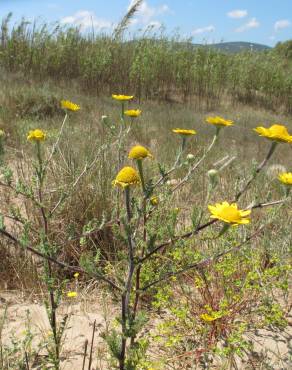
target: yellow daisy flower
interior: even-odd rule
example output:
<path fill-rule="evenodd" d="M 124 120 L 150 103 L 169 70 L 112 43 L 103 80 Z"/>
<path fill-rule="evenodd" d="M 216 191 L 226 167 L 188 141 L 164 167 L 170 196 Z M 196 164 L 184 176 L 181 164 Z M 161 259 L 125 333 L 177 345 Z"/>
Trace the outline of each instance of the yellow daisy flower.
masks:
<path fill-rule="evenodd" d="M 140 178 L 137 172 L 134 168 L 126 166 L 127 167 L 122 168 L 118 174 L 117 175 L 114 181 L 112 182 L 113 186 L 120 186 L 124 188 L 125 187 L 132 185 L 136 185 L 140 184 Z"/>
<path fill-rule="evenodd" d="M 227 126 L 231 126 L 235 123 L 231 120 L 227 120 L 221 117 L 217 116 L 213 117 L 207 117 L 206 119 L 206 123 L 213 124 L 213 125 L 223 127 Z"/>
<path fill-rule="evenodd" d="M 277 124 L 273 124 L 270 128 L 266 128 L 261 126 L 254 129 L 259 135 L 265 137 L 270 140 L 278 142 L 282 142 L 291 143 L 292 141 L 292 135 L 289 134 L 287 128 L 283 125 Z"/>
<path fill-rule="evenodd" d="M 44 141 L 46 138 L 46 134 L 40 129 L 36 129 L 28 132 L 27 140 L 32 141 L 37 141 L 35 142 Z"/>
<path fill-rule="evenodd" d="M 77 292 L 73 291 L 67 293 L 67 297 L 72 298 L 78 297 L 77 296 Z"/>
<path fill-rule="evenodd" d="M 76 111 L 80 110 L 80 106 L 70 101 L 66 100 L 62 100 L 61 102 L 61 106 L 64 110 L 65 109 L 72 111 Z"/>
<path fill-rule="evenodd" d="M 236 203 L 230 204 L 226 201 L 222 203 L 216 203 L 215 206 L 209 205 L 208 208 L 211 213 L 211 218 L 217 219 L 234 226 L 241 224 L 248 224 L 251 220 L 247 217 L 251 214 L 251 210 L 239 210 Z"/>
<path fill-rule="evenodd" d="M 212 322 L 218 319 L 219 317 L 214 316 L 216 315 L 211 315 L 207 313 L 203 314 L 201 314 L 200 317 L 202 320 L 208 323 Z"/>
<path fill-rule="evenodd" d="M 112 94 L 112 98 L 119 101 L 128 101 L 133 99 L 134 97 L 135 96 L 121 95 Z"/>
<path fill-rule="evenodd" d="M 74 275 L 74 279 L 75 277 L 77 279 L 79 276 L 79 272 L 75 272 L 77 273 L 74 273 L 73 277 Z"/>
<path fill-rule="evenodd" d="M 130 159 L 134 159 L 139 160 L 143 159 L 147 157 L 153 158 L 153 157 L 149 150 L 142 146 L 138 145 L 136 146 L 134 146 L 130 151 L 128 157 Z"/>
<path fill-rule="evenodd" d="M 283 173 L 279 174 L 278 178 L 283 184 L 288 185 L 292 185 L 292 173 L 290 172 L 288 173 Z"/>
<path fill-rule="evenodd" d="M 133 110 L 133 109 L 131 110 L 125 110 L 124 113 L 126 116 L 133 118 L 135 118 L 141 115 L 142 111 L 138 109 L 137 110 Z"/>
<path fill-rule="evenodd" d="M 175 128 L 177 129 L 172 129 L 173 132 L 184 136 L 188 136 L 195 135 L 196 133 L 196 131 L 191 129 L 183 129 Z"/>

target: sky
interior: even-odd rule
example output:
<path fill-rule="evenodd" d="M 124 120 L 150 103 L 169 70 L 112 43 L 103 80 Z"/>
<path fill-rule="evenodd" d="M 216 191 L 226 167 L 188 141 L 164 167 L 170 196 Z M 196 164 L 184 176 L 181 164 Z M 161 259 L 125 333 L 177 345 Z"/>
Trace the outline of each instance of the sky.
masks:
<path fill-rule="evenodd" d="M 162 25 L 165 29 L 165 33 L 172 35 L 178 33 L 184 38 L 192 37 L 194 43 L 210 43 L 236 41 L 243 41 L 254 42 L 274 46 L 277 42 L 292 39 L 292 0 L 144 0 L 139 11 L 132 19 L 129 31 L 134 34 L 139 34 L 150 28 L 152 32 L 158 32 Z M 17 22 L 22 17 L 30 21 L 36 20 L 41 23 L 58 21 L 64 25 L 78 25 L 85 32 L 93 28 L 97 31 L 110 32 L 123 16 L 134 0 L 0 0 L 0 12 L 1 18 L 11 12 L 13 13 L 13 20 Z"/>

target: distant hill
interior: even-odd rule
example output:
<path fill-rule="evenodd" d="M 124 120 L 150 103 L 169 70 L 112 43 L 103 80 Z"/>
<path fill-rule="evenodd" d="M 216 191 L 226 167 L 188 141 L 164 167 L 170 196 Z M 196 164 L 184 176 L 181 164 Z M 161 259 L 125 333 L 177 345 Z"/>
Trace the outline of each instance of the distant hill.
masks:
<path fill-rule="evenodd" d="M 177 49 L 186 48 L 191 49 L 202 48 L 206 48 L 215 49 L 223 52 L 230 53 L 237 53 L 245 51 L 254 51 L 259 52 L 273 49 L 269 46 L 261 44 L 249 42 L 244 42 L 240 41 L 236 42 L 226 42 L 210 44 L 202 44 L 187 42 L 182 41 L 174 42 L 169 41 L 170 45 L 171 45 Z M 126 43 L 136 44 L 139 40 L 129 40 L 131 41 L 126 41 Z M 159 40 L 153 39 L 149 39 L 149 41 L 154 42 L 160 42 Z"/>
<path fill-rule="evenodd" d="M 224 43 L 219 43 L 207 45 L 206 46 L 220 50 L 228 52 L 235 53 L 248 50 L 258 51 L 262 51 L 271 49 L 271 47 L 262 44 L 247 42 L 222 42 Z"/>

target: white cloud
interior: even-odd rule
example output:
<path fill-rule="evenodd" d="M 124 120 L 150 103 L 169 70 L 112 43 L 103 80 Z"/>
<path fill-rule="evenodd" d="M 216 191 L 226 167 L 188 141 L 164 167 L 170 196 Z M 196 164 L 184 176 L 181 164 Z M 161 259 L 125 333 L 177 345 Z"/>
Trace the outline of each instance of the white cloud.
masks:
<path fill-rule="evenodd" d="M 212 25 L 211 25 L 204 27 L 195 29 L 192 31 L 192 35 L 196 35 L 200 34 L 213 32 L 215 31 L 215 27 Z"/>
<path fill-rule="evenodd" d="M 105 29 L 111 29 L 113 26 L 112 22 L 102 19 L 96 17 L 95 13 L 87 10 L 81 10 L 70 16 L 64 17 L 59 21 L 63 24 L 70 24 L 78 26 L 80 26 L 82 30 L 88 29 L 93 27 L 93 28 L 98 30 Z"/>
<path fill-rule="evenodd" d="M 256 18 L 252 18 L 251 20 L 246 23 L 236 29 L 235 32 L 242 32 L 252 29 L 257 28 L 261 25 L 260 24 Z"/>
<path fill-rule="evenodd" d="M 227 13 L 227 16 L 231 18 L 238 19 L 246 17 L 248 14 L 247 10 L 241 10 L 237 9 L 239 10 L 233 10 Z"/>
<path fill-rule="evenodd" d="M 289 20 L 285 19 L 286 20 L 278 20 L 274 25 L 274 29 L 276 32 L 283 29 L 287 28 L 291 26 L 291 22 Z"/>
<path fill-rule="evenodd" d="M 148 5 L 147 1 L 143 1 L 136 14 L 136 16 L 131 22 L 132 25 L 139 23 L 150 25 L 154 22 L 157 24 L 158 23 L 154 18 L 163 14 L 171 12 L 169 6 L 166 4 L 156 7 L 152 7 Z M 137 1 L 135 0 L 130 0 L 130 5 L 129 3 L 128 10 L 132 7 L 131 6 Z"/>

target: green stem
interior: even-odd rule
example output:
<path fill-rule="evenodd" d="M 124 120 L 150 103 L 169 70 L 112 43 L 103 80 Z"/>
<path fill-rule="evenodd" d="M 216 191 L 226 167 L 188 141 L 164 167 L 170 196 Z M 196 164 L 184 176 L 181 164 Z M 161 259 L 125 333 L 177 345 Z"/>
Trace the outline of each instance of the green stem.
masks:
<path fill-rule="evenodd" d="M 226 223 L 224 223 L 222 227 L 222 228 L 219 233 L 215 238 L 216 239 L 217 239 L 223 235 L 229 230 L 230 226 L 230 224 Z"/>
<path fill-rule="evenodd" d="M 203 155 L 196 164 L 195 164 L 190 168 L 188 172 L 185 176 L 172 190 L 172 192 L 175 192 L 176 190 L 187 182 L 192 174 L 199 166 L 202 163 L 217 141 L 219 132 L 217 129 L 216 134 L 215 134 L 211 143 Z"/>
<path fill-rule="evenodd" d="M 146 196 L 146 189 L 144 176 L 143 172 L 143 168 L 142 159 L 138 159 L 137 161 L 137 165 L 141 181 L 142 188 L 144 193 L 145 198 Z"/>
<path fill-rule="evenodd" d="M 119 358 L 119 366 L 120 370 L 125 370 L 126 351 L 128 334 L 127 333 L 127 322 L 130 316 L 130 300 L 133 280 L 135 268 L 134 253 L 134 242 L 132 238 L 131 225 L 131 220 L 132 216 L 131 212 L 130 195 L 130 191 L 129 187 L 125 187 L 125 202 L 127 214 L 127 220 L 128 224 L 126 229 L 128 244 L 128 275 L 125 284 L 124 291 L 122 295 L 122 324 L 121 322 L 122 330 L 122 341 L 121 352 Z"/>
<path fill-rule="evenodd" d="M 53 333 L 55 348 L 55 361 L 56 369 L 59 369 L 60 345 L 60 341 L 58 336 L 57 327 L 57 319 L 56 314 L 57 304 L 55 298 L 54 278 L 52 270 L 51 262 L 47 259 L 47 273 L 46 271 L 47 279 L 47 287 L 49 292 L 50 302 L 50 306 L 49 319 L 50 323 Z M 37 151 L 38 167 L 36 171 L 39 183 L 38 186 L 38 193 L 40 206 L 40 210 L 42 217 L 43 221 L 44 233 L 44 241 L 49 247 L 49 228 L 47 216 L 45 208 L 43 204 L 43 184 L 45 176 L 45 169 L 44 169 L 40 142 L 36 141 Z M 50 250 L 46 251 L 50 257 L 51 255 Z"/>
<path fill-rule="evenodd" d="M 122 102 L 121 105 L 121 118 L 124 122 L 124 102 Z"/>
<path fill-rule="evenodd" d="M 256 169 L 254 173 L 241 190 L 237 193 L 235 197 L 235 201 L 239 201 L 238 200 L 244 193 L 249 187 L 250 185 L 257 176 L 265 166 L 273 154 L 276 148 L 278 143 L 274 141 L 273 141 L 270 148 L 268 153 L 267 154 L 267 155 L 262 162 Z"/>

